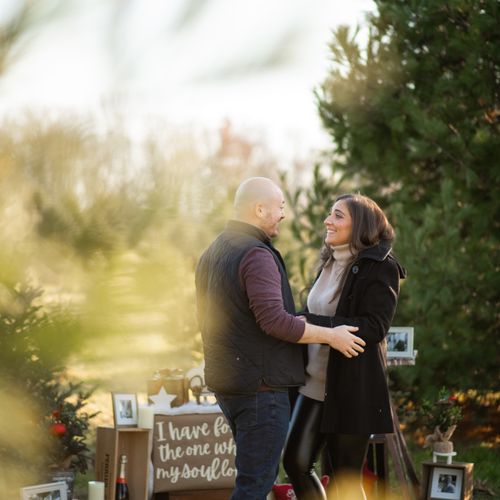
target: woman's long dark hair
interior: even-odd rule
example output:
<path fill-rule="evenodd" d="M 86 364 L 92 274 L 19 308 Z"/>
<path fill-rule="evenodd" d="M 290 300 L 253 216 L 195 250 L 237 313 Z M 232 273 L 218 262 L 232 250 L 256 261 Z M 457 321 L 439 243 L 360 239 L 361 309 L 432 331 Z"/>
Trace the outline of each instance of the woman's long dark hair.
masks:
<path fill-rule="evenodd" d="M 384 241 L 391 245 L 395 237 L 395 233 L 385 214 L 375 201 L 365 196 L 358 194 L 344 194 L 336 198 L 335 202 L 344 200 L 352 220 L 352 232 L 349 244 L 350 251 L 353 256 L 345 268 L 340 279 L 340 284 L 334 297 L 340 293 L 345 283 L 350 266 L 360 252 L 365 249 Z M 325 266 L 328 261 L 333 258 L 333 253 L 330 247 L 325 244 L 321 251 L 321 269 Z"/>

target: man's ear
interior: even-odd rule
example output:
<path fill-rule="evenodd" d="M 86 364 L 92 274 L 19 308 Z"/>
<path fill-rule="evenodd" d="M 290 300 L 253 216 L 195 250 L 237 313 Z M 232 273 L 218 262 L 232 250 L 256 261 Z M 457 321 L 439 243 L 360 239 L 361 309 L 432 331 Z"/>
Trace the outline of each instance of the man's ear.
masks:
<path fill-rule="evenodd" d="M 265 213 L 265 207 L 261 204 L 259 203 L 255 205 L 255 209 L 254 207 L 256 217 L 260 219 L 264 217 Z"/>

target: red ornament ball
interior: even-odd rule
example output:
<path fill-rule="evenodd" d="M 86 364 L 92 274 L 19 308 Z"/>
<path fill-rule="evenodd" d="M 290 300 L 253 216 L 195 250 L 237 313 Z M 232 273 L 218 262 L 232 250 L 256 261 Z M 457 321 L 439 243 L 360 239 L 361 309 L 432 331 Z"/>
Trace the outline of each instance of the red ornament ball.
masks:
<path fill-rule="evenodd" d="M 65 424 L 61 422 L 57 422 L 59 423 L 54 423 L 51 427 L 51 433 L 55 436 L 61 437 L 63 435 L 67 432 L 67 428 Z"/>

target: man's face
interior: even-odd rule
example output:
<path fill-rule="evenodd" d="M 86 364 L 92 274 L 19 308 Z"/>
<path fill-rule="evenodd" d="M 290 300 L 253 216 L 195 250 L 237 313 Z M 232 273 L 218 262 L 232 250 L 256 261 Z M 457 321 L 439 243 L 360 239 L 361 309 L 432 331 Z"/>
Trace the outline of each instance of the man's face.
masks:
<path fill-rule="evenodd" d="M 276 237 L 279 233 L 279 224 L 285 217 L 284 209 L 285 203 L 282 191 L 277 189 L 276 194 L 272 196 L 266 201 L 259 205 L 260 213 L 260 222 L 259 227 L 271 238 Z"/>

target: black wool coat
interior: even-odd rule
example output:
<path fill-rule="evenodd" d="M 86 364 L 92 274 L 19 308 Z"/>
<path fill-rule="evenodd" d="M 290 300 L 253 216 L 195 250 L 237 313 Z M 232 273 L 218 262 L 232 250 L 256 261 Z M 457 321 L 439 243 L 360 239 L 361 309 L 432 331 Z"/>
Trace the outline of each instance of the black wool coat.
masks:
<path fill-rule="evenodd" d="M 385 241 L 360 252 L 349 268 L 347 278 L 340 296 L 335 316 L 325 316 L 305 313 L 309 322 L 317 325 L 331 327 L 345 324 L 359 327 L 359 331 L 354 333 L 366 342 L 365 351 L 356 357 L 348 358 L 336 350 L 330 349 L 327 376 L 325 399 L 321 430 L 326 433 L 361 434 L 384 433 L 393 433 L 393 424 L 384 358 L 385 338 L 396 310 L 400 278 L 405 278 L 405 271 L 391 254 L 391 248 Z"/>

